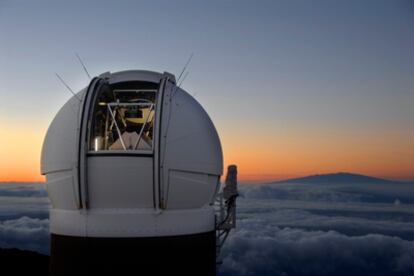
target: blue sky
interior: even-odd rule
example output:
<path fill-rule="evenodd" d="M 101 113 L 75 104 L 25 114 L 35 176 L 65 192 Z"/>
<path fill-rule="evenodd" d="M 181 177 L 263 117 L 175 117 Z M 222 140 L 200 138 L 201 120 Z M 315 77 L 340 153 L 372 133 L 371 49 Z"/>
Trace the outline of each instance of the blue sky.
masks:
<path fill-rule="evenodd" d="M 53 74 L 58 71 L 75 91 L 87 85 L 88 81 L 73 53 L 79 53 L 93 76 L 106 71 L 132 69 L 147 69 L 159 71 L 169 71 L 178 75 L 190 54 L 194 53 L 189 75 L 183 86 L 200 101 L 212 117 L 222 138 L 227 162 L 240 162 L 246 174 L 253 174 L 259 169 L 245 161 L 252 153 L 241 156 L 235 152 L 244 151 L 251 142 L 246 138 L 246 131 L 255 133 L 258 143 L 258 156 L 254 162 L 264 165 L 264 170 L 256 173 L 283 177 L 323 171 L 334 171 L 341 168 L 365 173 L 398 178 L 414 178 L 407 169 L 414 161 L 413 132 L 414 72 L 414 4 L 408 1 L 177 1 L 0 1 L 0 123 L 7 127 L 27 124 L 28 114 L 38 136 L 43 135 L 52 117 L 70 96 Z M 329 142 L 345 149 L 351 148 L 368 158 L 364 163 L 353 166 L 346 165 L 350 157 L 331 149 L 325 149 L 327 135 L 331 137 Z M 261 142 L 269 144 L 272 152 L 285 148 L 297 156 L 298 163 L 293 163 L 281 168 L 277 154 L 264 156 L 268 151 Z M 317 156 L 319 150 L 332 159 L 317 167 L 307 163 Z M 395 151 L 401 157 L 401 169 L 386 169 L 396 162 Z M 377 164 L 377 158 L 388 159 L 390 163 Z M 378 145 L 368 152 L 371 140 L 375 140 Z M 299 151 L 311 154 L 301 161 Z M 338 161 L 338 166 L 327 166 Z M 298 150 L 297 144 L 306 145 Z"/>

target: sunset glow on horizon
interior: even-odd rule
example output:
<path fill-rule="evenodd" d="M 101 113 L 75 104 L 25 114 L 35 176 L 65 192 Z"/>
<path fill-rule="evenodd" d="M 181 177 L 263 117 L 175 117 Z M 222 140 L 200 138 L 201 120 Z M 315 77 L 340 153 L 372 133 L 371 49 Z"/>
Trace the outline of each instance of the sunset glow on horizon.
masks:
<path fill-rule="evenodd" d="M 0 46 L 0 182 L 17 181 L 45 181 L 40 174 L 40 152 L 47 129 L 58 110 L 72 96 L 56 78 L 53 72 L 58 72 L 76 92 L 90 83 L 73 53 L 78 52 L 93 76 L 104 72 L 137 69 L 171 72 L 178 76 L 190 54 L 195 53 L 189 68 L 189 75 L 181 86 L 196 98 L 207 111 L 216 127 L 222 143 L 225 167 L 230 164 L 238 164 L 239 180 L 245 182 L 264 182 L 324 173 L 347 172 L 398 180 L 414 180 L 414 54 L 414 16 L 403 2 L 395 3 L 384 1 L 373 6 L 373 2 L 329 3 L 292 3 L 265 1 L 260 5 L 247 1 L 235 3 L 231 1 L 219 2 L 215 5 L 203 3 L 130 3 L 131 7 L 110 3 L 103 5 L 79 2 L 70 4 L 49 2 L 46 6 L 28 2 L 23 5 L 0 1 L 0 33 L 4 39 Z"/>
<path fill-rule="evenodd" d="M 363 136 L 348 137 L 342 133 L 337 134 L 320 132 L 307 135 L 296 133 L 289 135 L 270 135 L 266 133 L 255 138 L 263 144 L 253 144 L 247 139 L 236 139 L 239 134 L 241 138 L 243 133 L 236 130 L 230 132 L 224 127 L 218 130 L 222 140 L 225 167 L 230 164 L 238 164 L 239 180 L 243 182 L 266 182 L 323 173 L 347 172 L 358 173 L 398 180 L 414 180 L 412 169 L 414 158 L 413 152 L 407 152 L 411 144 L 410 135 L 401 138 L 401 134 L 390 133 L 386 136 L 370 135 L 366 132 Z M 0 131 L 0 134 L 6 143 L 2 143 L 0 161 L 0 182 L 19 181 L 26 182 L 43 182 L 44 178 L 40 173 L 40 152 L 46 130 L 45 126 L 40 125 L 27 128 L 23 131 L 12 126 L 8 126 L 6 131 Z M 7 125 L 5 121 L 1 120 L 2 125 Z M 215 123 L 220 126 L 220 121 Z"/>

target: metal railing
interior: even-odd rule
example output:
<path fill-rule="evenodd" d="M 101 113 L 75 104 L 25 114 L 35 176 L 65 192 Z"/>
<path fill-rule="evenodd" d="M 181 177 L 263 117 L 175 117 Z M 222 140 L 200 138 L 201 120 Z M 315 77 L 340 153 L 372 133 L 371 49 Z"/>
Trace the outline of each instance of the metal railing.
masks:
<path fill-rule="evenodd" d="M 236 227 L 236 198 L 238 197 L 237 182 L 237 167 L 233 165 L 228 166 L 227 174 L 224 187 L 222 191 L 218 193 L 215 199 L 216 215 L 216 248 L 217 264 L 221 264 L 220 258 L 219 258 L 221 249 L 225 242 L 231 230 Z"/>

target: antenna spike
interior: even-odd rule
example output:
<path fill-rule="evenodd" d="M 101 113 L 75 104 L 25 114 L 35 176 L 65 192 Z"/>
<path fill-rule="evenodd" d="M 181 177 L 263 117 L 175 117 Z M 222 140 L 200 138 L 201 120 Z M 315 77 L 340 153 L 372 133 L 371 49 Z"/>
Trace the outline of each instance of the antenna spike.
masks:
<path fill-rule="evenodd" d="M 189 74 L 189 72 L 187 71 L 179 84 L 178 88 L 179 86 L 179 89 L 186 78 Z"/>
<path fill-rule="evenodd" d="M 178 89 L 181 88 L 182 83 L 183 83 L 187 76 L 188 76 L 189 72 L 187 71 L 184 75 L 183 79 L 181 81 L 177 87 L 176 85 L 176 88 L 174 90 L 170 99 L 174 97 Z"/>
<path fill-rule="evenodd" d="M 76 94 L 66 83 L 60 76 L 59 74 L 55 73 L 55 74 L 57 77 L 61 82 L 69 91 L 72 95 L 74 95 L 80 102 L 81 100 Z"/>
<path fill-rule="evenodd" d="M 85 65 L 80 57 L 76 52 L 75 54 L 76 56 L 84 70 L 87 75 L 90 80 L 91 78 L 91 77 Z"/>
<path fill-rule="evenodd" d="M 177 80 L 177 84 L 179 82 L 184 72 L 191 61 L 194 54 L 195 53 L 192 53 L 187 61 L 180 74 Z"/>

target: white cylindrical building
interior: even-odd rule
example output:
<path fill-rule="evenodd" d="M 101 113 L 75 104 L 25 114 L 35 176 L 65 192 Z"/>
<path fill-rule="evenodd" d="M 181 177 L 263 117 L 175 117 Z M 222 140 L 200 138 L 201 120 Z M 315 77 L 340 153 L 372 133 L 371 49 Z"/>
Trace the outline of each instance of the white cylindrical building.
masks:
<path fill-rule="evenodd" d="M 223 163 L 219 137 L 208 115 L 197 101 L 181 88 L 177 87 L 174 76 L 168 73 L 135 70 L 104 74 L 94 78 L 88 86 L 73 97 L 61 108 L 48 129 L 43 145 L 41 161 L 41 173 L 46 176 L 47 188 L 52 205 L 50 213 L 51 251 L 51 271 L 53 275 L 71 275 L 88 272 L 123 273 L 136 270 L 136 276 L 145 271 L 154 274 L 175 273 L 201 275 L 215 275 L 216 242 L 213 201 L 218 190 Z M 193 271 L 192 266 L 197 266 L 199 270 Z"/>

